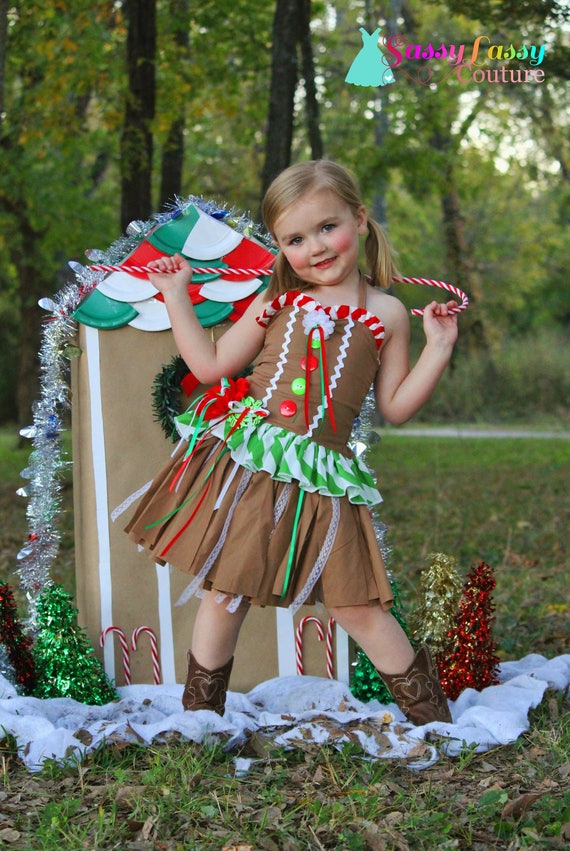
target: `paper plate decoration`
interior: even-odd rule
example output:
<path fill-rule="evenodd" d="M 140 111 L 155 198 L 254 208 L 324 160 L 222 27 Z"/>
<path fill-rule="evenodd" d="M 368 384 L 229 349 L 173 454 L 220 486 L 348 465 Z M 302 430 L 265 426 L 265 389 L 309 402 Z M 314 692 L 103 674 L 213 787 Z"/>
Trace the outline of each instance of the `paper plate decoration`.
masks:
<path fill-rule="evenodd" d="M 169 329 L 171 326 L 165 303 L 154 298 L 150 298 L 140 303 L 137 303 L 139 312 L 137 317 L 129 322 L 131 326 L 139 330 L 148 331 L 160 331 Z"/>
<path fill-rule="evenodd" d="M 135 269 L 163 256 L 179 253 L 186 257 L 192 266 L 207 270 L 195 273 L 189 286 L 189 294 L 202 327 L 210 327 L 241 316 L 255 295 L 267 286 L 270 277 L 251 274 L 252 269 L 270 269 L 276 256 L 260 241 L 250 236 L 251 228 L 244 227 L 243 232 L 227 223 L 237 224 L 229 213 L 193 196 L 170 214 L 161 215 L 158 224 L 152 226 L 121 255 L 118 267 L 96 282 L 95 287 L 74 311 L 73 318 L 86 325 L 101 329 L 113 329 L 129 325 L 142 331 L 160 331 L 169 329 L 171 325 L 162 296 L 148 279 L 146 272 Z"/>
<path fill-rule="evenodd" d="M 88 326 L 103 329 L 115 329 L 128 324 L 137 317 L 138 312 L 131 304 L 115 300 L 103 294 L 99 289 L 95 289 L 75 311 L 73 315 L 76 320 Z"/>

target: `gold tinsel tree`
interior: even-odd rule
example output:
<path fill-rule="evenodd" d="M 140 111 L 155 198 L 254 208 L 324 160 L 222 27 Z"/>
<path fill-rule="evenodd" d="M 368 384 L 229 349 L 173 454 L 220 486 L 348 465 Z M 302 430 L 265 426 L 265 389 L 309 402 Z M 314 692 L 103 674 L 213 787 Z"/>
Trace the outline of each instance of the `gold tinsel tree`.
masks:
<path fill-rule="evenodd" d="M 412 640 L 419 645 L 426 643 L 434 653 L 442 652 L 449 642 L 448 632 L 455 625 L 463 583 L 456 570 L 456 560 L 451 556 L 440 553 L 433 553 L 428 557 L 431 564 L 421 573 L 420 584 L 420 596 L 418 605 L 409 618 L 409 627 Z"/>

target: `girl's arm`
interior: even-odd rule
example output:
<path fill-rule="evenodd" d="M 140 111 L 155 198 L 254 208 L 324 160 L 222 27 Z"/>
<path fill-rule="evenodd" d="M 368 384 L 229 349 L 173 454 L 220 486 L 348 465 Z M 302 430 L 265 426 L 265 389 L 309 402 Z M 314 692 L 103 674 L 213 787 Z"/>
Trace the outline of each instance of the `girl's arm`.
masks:
<path fill-rule="evenodd" d="M 215 384 L 224 376 L 233 377 L 253 361 L 261 349 L 264 337 L 264 330 L 256 321 L 256 317 L 263 311 L 263 299 L 261 294 L 254 300 L 242 317 L 225 332 L 217 342 L 212 339 L 208 331 L 201 326 L 188 293 L 188 286 L 192 276 L 191 267 L 183 257 L 178 254 L 148 263 L 157 271 L 148 275 L 150 282 L 162 293 L 171 323 L 175 342 L 182 357 L 198 380 L 206 384 Z"/>
<path fill-rule="evenodd" d="M 457 303 L 440 304 L 434 301 L 425 308 L 423 316 L 424 332 L 426 336 L 426 344 L 415 366 L 410 371 L 409 354 L 409 320 L 404 306 L 397 299 L 390 299 L 390 309 L 383 313 L 389 321 L 390 335 L 382 351 L 381 362 L 375 385 L 375 394 L 379 411 L 389 423 L 402 424 L 412 417 L 430 398 L 449 362 L 457 336 L 457 315 L 450 315 L 448 309 Z"/>

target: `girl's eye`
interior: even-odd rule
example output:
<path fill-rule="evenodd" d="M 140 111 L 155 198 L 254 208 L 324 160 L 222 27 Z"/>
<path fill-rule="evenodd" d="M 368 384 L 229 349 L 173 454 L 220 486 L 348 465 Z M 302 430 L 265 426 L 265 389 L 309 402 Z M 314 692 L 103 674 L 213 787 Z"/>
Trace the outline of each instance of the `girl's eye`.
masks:
<path fill-rule="evenodd" d="M 332 231 L 335 227 L 336 226 L 332 223 L 328 223 L 323 226 L 323 231 L 328 232 Z"/>
<path fill-rule="evenodd" d="M 295 237 L 291 239 L 289 244 L 292 245 L 297 245 L 301 244 L 302 240 L 302 237 Z"/>

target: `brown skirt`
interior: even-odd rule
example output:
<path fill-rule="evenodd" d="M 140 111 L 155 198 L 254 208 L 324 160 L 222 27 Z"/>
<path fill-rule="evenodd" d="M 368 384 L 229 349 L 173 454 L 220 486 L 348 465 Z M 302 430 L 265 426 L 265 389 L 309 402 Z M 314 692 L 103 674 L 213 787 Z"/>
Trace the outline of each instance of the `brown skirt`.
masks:
<path fill-rule="evenodd" d="M 351 504 L 347 497 L 338 498 L 299 490 L 297 482 L 285 483 L 276 481 L 266 472 L 253 472 L 235 464 L 229 453 L 217 439 L 211 438 L 198 447 L 175 489 L 170 487 L 183 462 L 186 445 L 182 446 L 157 476 L 139 504 L 125 531 L 134 542 L 148 549 L 155 562 L 166 563 L 195 576 L 190 593 L 202 588 L 245 599 L 254 604 L 297 608 L 301 605 L 322 602 L 326 607 L 379 604 L 386 610 L 392 606 L 393 594 L 376 538 L 369 507 Z M 291 542 L 296 525 L 294 549 Z M 287 591 L 283 591 L 288 574 Z"/>

